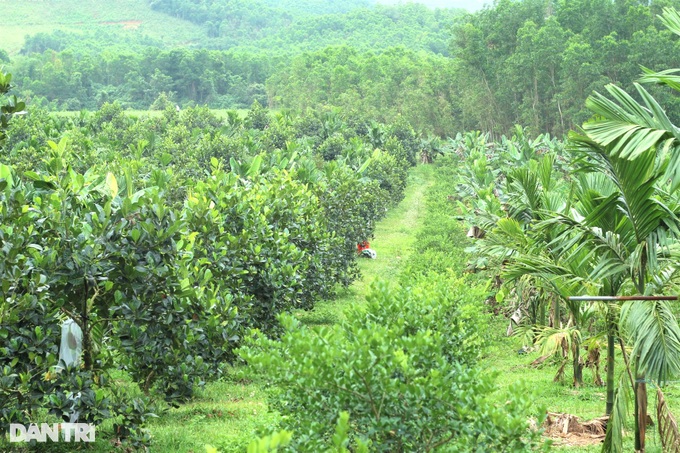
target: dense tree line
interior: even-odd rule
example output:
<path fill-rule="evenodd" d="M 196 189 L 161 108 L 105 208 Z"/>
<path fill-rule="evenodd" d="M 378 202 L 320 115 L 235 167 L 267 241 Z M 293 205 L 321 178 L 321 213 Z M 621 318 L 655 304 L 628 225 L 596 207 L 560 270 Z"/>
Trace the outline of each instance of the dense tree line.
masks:
<path fill-rule="evenodd" d="M 456 67 L 455 83 L 465 95 L 461 97 L 461 129 L 479 128 L 499 134 L 510 129 L 516 123 L 528 126 L 534 133 L 549 132 L 560 135 L 587 119 L 589 114 L 584 105 L 586 97 L 610 82 L 629 88 L 641 72 L 640 65 L 655 69 L 677 64 L 678 44 L 669 31 L 663 29 L 657 17 L 662 7 L 674 2 L 640 2 L 628 0 L 574 1 L 514 0 L 500 0 L 492 7 L 470 15 L 457 23 L 453 31 L 452 49 Z M 658 93 L 670 108 L 671 113 L 677 103 L 672 95 Z"/>
<path fill-rule="evenodd" d="M 137 52 L 119 51 L 104 51 L 97 55 L 88 53 L 82 54 L 69 50 L 57 53 L 49 51 L 23 59 L 18 59 L 14 65 L 17 81 L 23 97 L 34 105 L 43 105 L 65 110 L 96 109 L 105 103 L 116 100 L 129 107 L 147 109 L 163 92 L 173 101 L 182 105 L 190 103 L 220 108 L 246 107 L 256 100 L 266 105 L 264 82 L 280 58 L 268 53 L 255 53 L 181 49 L 163 50 L 153 47 L 147 47 Z"/>
<path fill-rule="evenodd" d="M 560 136 L 590 116 L 583 106 L 586 96 L 612 82 L 629 89 L 643 66 L 653 70 L 677 64 L 678 40 L 661 27 L 656 15 L 664 3 L 643 4 L 627 0 L 588 2 L 553 2 L 545 0 L 502 0 L 478 12 L 464 16 L 411 4 L 397 7 L 356 8 L 342 14 L 293 14 L 290 25 L 277 24 L 271 34 L 245 20 L 239 25 L 263 36 L 244 34 L 240 41 L 224 35 L 194 45 L 219 48 L 237 45 L 228 50 L 182 49 L 169 50 L 150 40 L 117 44 L 115 34 L 80 38 L 70 34 L 37 35 L 27 40 L 25 55 L 17 57 L 10 63 L 23 96 L 34 103 L 60 109 L 93 109 L 115 99 L 132 108 L 149 108 L 160 96 L 180 105 L 200 104 L 216 108 L 248 107 L 254 100 L 271 107 L 303 110 L 318 103 L 347 108 L 385 121 L 403 115 L 413 125 L 443 136 L 460 130 L 481 129 L 499 136 L 518 124 L 526 125 L 532 133 L 548 132 Z M 677 98 L 659 87 L 649 89 L 667 105 L 673 118 Z M 227 3 L 209 2 L 217 10 L 207 8 L 199 20 L 209 21 Z M 201 3 L 182 4 L 172 4 L 198 11 Z M 166 5 L 167 13 L 180 13 Z M 346 45 L 328 47 L 341 41 Z"/>
<path fill-rule="evenodd" d="M 654 70 L 678 63 L 678 40 L 662 27 L 656 16 L 664 4 L 653 2 L 649 5 L 631 1 L 571 2 L 551 2 L 543 0 L 500 0 L 490 7 L 458 19 L 452 29 L 451 58 L 392 50 L 377 54 L 333 49 L 299 55 L 266 82 L 273 105 L 303 109 L 316 102 L 355 108 L 388 116 L 397 112 L 408 116 L 411 122 L 440 134 L 451 134 L 461 130 L 482 129 L 498 136 L 511 130 L 514 124 L 525 124 L 533 134 L 548 132 L 560 136 L 590 117 L 584 103 L 587 96 L 611 82 L 629 89 L 641 73 L 641 65 Z M 677 97 L 659 87 L 649 87 L 668 107 L 671 117 L 677 117 Z"/>
<path fill-rule="evenodd" d="M 417 128 L 431 131 L 443 135 L 455 129 L 456 106 L 458 93 L 451 83 L 454 75 L 450 59 L 428 53 L 411 51 L 404 48 L 393 48 L 383 52 L 361 52 L 349 47 L 329 47 L 323 51 L 303 54 L 292 59 L 291 63 L 270 77 L 267 82 L 267 91 L 274 106 L 291 108 L 302 111 L 320 105 L 332 105 L 371 116 L 377 119 L 404 117 Z"/>

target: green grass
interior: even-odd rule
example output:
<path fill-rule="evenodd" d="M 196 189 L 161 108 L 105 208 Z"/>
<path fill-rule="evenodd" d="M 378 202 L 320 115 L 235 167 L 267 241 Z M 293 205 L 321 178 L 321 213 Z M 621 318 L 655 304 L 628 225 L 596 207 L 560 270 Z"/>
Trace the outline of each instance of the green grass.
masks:
<path fill-rule="evenodd" d="M 503 336 L 509 322 L 502 318 L 496 318 L 492 327 L 495 337 L 490 340 L 490 347 L 482 363 L 484 369 L 496 374 L 496 384 L 501 395 L 501 391 L 518 382 L 524 383 L 533 398 L 533 409 L 577 415 L 582 421 L 605 415 L 606 388 L 593 385 L 593 373 L 587 368 L 583 371 L 584 386 L 577 389 L 572 386 L 572 371 L 571 362 L 566 368 L 564 382 L 553 382 L 558 366 L 547 361 L 541 367 L 532 367 L 531 363 L 541 355 L 536 351 L 521 356 L 516 352 L 523 346 L 520 338 Z M 680 413 L 680 382 L 672 383 L 663 390 L 671 411 L 675 410 L 676 418 Z M 647 428 L 647 452 L 662 452 L 657 426 Z M 557 451 L 577 453 L 592 453 L 601 451 L 601 444 L 587 447 L 567 446 L 557 446 L 553 449 Z M 650 386 L 648 390 L 648 412 L 656 421 L 656 390 Z M 629 423 L 623 451 L 633 451 L 633 426 Z M 617 380 L 625 366 L 618 352 L 616 366 Z M 605 379 L 606 352 L 604 350 L 601 357 L 601 377 Z M 628 421 L 632 422 L 632 406 Z"/>
<path fill-rule="evenodd" d="M 23 45 L 25 36 L 43 32 L 47 33 L 57 30 L 76 33 L 89 32 L 109 32 L 140 36 L 145 35 L 163 42 L 168 45 L 188 45 L 206 35 L 204 30 L 198 25 L 151 10 L 146 1 L 134 0 L 99 1 L 63 0 L 26 1 L 20 0 L 3 0 L 0 7 L 0 47 L 13 54 L 19 51 Z"/>
<path fill-rule="evenodd" d="M 312 312 L 297 312 L 297 317 L 304 323 L 308 325 L 321 324 L 330 325 L 336 323 L 343 315 L 345 307 L 362 304 L 372 282 L 377 278 L 389 281 L 396 277 L 402 264 L 409 255 L 425 213 L 425 195 L 429 186 L 433 183 L 433 174 L 434 170 L 432 166 L 422 165 L 411 170 L 404 198 L 398 205 L 390 210 L 384 219 L 377 224 L 374 239 L 370 241 L 371 248 L 377 252 L 377 260 L 363 259 L 359 260 L 359 266 L 362 276 L 349 287 L 341 290 L 335 300 L 319 302 Z"/>
<path fill-rule="evenodd" d="M 265 389 L 258 383 L 226 380 L 207 384 L 205 388 L 199 392 L 193 401 L 178 408 L 171 410 L 148 426 L 154 440 L 151 451 L 166 452 L 203 452 L 207 443 L 222 452 L 244 451 L 250 441 L 262 434 L 274 430 L 279 419 L 279 415 L 267 409 Z"/>

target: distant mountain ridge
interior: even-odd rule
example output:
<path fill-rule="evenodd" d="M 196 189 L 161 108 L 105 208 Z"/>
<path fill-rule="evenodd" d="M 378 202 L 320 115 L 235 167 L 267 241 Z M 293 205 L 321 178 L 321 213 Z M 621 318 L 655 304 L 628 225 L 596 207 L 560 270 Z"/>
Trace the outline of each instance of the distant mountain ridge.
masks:
<path fill-rule="evenodd" d="M 283 55 L 323 49 L 330 45 L 348 45 L 361 49 L 379 50 L 401 45 L 411 49 L 447 55 L 453 18 L 460 13 L 453 10 L 432 10 L 417 4 L 390 6 L 378 4 L 373 0 L 160 0 L 141 1 L 119 0 L 114 2 L 65 0 L 27 3 L 21 0 L 5 0 L 7 14 L 0 17 L 0 48 L 13 55 L 21 51 L 25 54 L 75 49 L 80 53 L 100 52 L 108 48 L 122 48 L 137 51 L 148 46 L 166 48 L 184 47 L 217 50 L 275 50 Z"/>
<path fill-rule="evenodd" d="M 492 5 L 494 1 L 478 0 L 418 0 L 414 3 L 422 4 L 430 8 L 442 8 L 465 9 L 469 11 L 475 11 L 480 9 L 486 5 Z M 409 3 L 409 1 L 399 0 L 376 0 L 375 3 L 387 5 L 397 5 Z"/>

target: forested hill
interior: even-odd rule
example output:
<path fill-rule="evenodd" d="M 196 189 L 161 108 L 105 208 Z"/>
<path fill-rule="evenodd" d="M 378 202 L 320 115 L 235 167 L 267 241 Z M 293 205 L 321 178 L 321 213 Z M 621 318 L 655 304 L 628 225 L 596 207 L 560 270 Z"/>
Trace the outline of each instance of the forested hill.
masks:
<path fill-rule="evenodd" d="M 129 108 L 145 109 L 167 105 L 207 105 L 213 108 L 244 108 L 256 101 L 271 108 L 299 110 L 338 108 L 388 122 L 401 115 L 414 126 L 442 136 L 477 128 L 500 136 L 521 123 L 534 134 L 548 132 L 561 137 L 591 115 L 585 107 L 586 97 L 612 83 L 632 92 L 644 66 L 653 70 L 680 66 L 679 38 L 665 29 L 658 18 L 664 6 L 680 7 L 680 0 L 652 0 L 649 4 L 633 0 L 496 0 L 494 4 L 472 14 L 450 9 L 432 9 L 420 4 L 381 5 L 372 0 L 333 1 L 311 0 L 174 0 L 95 2 L 80 3 L 75 0 L 60 0 L 72 10 L 60 9 L 51 16 L 43 9 L 53 1 L 26 3 L 19 0 L 1 2 L 10 14 L 0 15 L 0 48 L 4 47 L 5 24 L 14 21 L 35 32 L 39 9 L 53 22 L 71 24 L 61 32 L 48 28 L 27 38 L 22 52 L 0 53 L 0 62 L 14 74 L 17 93 L 32 106 L 71 110 L 94 109 L 114 100 Z M 659 86 L 646 86 L 668 108 L 671 119 L 680 119 L 680 99 Z"/>
<path fill-rule="evenodd" d="M 246 108 L 256 100 L 274 107 L 274 96 L 267 94 L 265 81 L 299 55 L 308 52 L 325 52 L 329 46 L 347 46 L 355 51 L 379 54 L 396 47 L 429 55 L 449 55 L 450 29 L 462 10 L 434 9 L 414 3 L 388 6 L 365 0 L 342 1 L 304 0 L 208 0 L 197 2 L 183 0 L 142 2 L 78 2 L 74 0 L 60 0 L 57 14 L 50 14 L 50 8 L 56 8 L 55 0 L 27 4 L 18 0 L 8 0 L 2 3 L 9 13 L 0 18 L 0 59 L 14 74 L 18 89 L 30 105 L 69 110 L 95 109 L 107 102 L 118 101 L 127 107 L 146 109 L 163 96 L 180 105 L 205 104 L 215 108 Z M 384 60 L 387 65 L 373 74 L 383 80 L 392 77 L 380 74 L 392 65 Z M 18 46 L 4 45 L 26 34 L 25 42 Z M 401 79 L 403 71 L 395 71 Z"/>
<path fill-rule="evenodd" d="M 310 0 L 301 3 L 279 0 L 207 0 L 201 3 L 175 0 L 157 0 L 151 3 L 153 9 L 203 26 L 207 37 L 199 45 L 215 49 L 228 49 L 236 47 L 252 49 L 276 49 L 281 53 L 295 53 L 308 50 L 318 50 L 329 45 L 346 44 L 365 49 L 383 49 L 400 44 L 416 50 L 425 50 L 447 55 L 449 35 L 454 17 L 461 14 L 461 10 L 431 10 L 425 6 L 413 3 L 395 6 L 371 5 L 361 0 L 347 1 L 332 1 Z"/>
<path fill-rule="evenodd" d="M 23 54 L 70 48 L 77 52 L 104 44 L 124 42 L 126 47 L 134 49 L 140 46 L 203 48 L 221 50 L 240 48 L 265 50 L 275 48 L 279 54 L 289 54 L 307 50 L 317 50 L 342 43 L 362 48 L 380 49 L 400 45 L 417 50 L 425 50 L 448 54 L 449 32 L 455 16 L 464 10 L 444 9 L 433 10 L 415 3 L 391 6 L 380 5 L 366 0 L 303 0 L 205 0 L 197 2 L 185 0 L 102 1 L 82 2 L 75 0 L 48 0 L 28 3 L 20 0 L 2 1 L 0 19 L 0 47 L 12 55 L 19 52 Z"/>

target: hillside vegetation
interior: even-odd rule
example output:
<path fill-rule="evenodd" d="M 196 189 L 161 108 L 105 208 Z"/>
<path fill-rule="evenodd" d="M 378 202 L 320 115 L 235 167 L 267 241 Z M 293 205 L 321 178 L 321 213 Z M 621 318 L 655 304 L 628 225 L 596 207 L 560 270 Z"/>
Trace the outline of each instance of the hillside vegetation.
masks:
<path fill-rule="evenodd" d="M 383 48 L 400 44 L 413 48 L 447 52 L 447 30 L 452 24 L 453 13 L 449 10 L 442 10 L 436 13 L 424 6 L 414 4 L 395 6 L 374 5 L 362 0 L 350 2 L 310 0 L 304 2 L 260 1 L 213 1 L 199 2 L 165 1 L 79 2 L 68 0 L 61 2 L 48 1 L 27 3 L 16 0 L 9 0 L 2 3 L 7 13 L 0 18 L 0 45 L 10 54 L 40 52 L 50 49 L 61 50 L 69 47 L 92 46 L 88 41 L 101 41 L 108 47 L 121 42 L 167 47 L 203 47 L 213 49 L 230 49 L 236 47 L 261 50 L 272 49 L 285 54 L 307 50 L 317 50 L 340 41 L 367 48 Z M 38 35 L 40 39 L 25 40 L 26 36 Z"/>
<path fill-rule="evenodd" d="M 511 131 L 516 123 L 525 125 L 532 134 L 548 132 L 560 137 L 589 117 L 585 104 L 586 96 L 610 82 L 631 90 L 642 66 L 653 70 L 680 65 L 677 37 L 665 29 L 657 16 L 668 2 L 601 1 L 550 2 L 546 0 L 504 0 L 474 13 L 429 8 L 415 4 L 391 6 L 369 4 L 363 1 L 339 2 L 308 1 L 299 3 L 272 1 L 157 1 L 152 4 L 95 13 L 91 5 L 68 4 L 73 16 L 68 20 L 65 6 L 52 19 L 45 6 L 29 9 L 25 4 L 12 0 L 5 2 L 12 13 L 1 20 L 32 32 L 31 24 L 68 23 L 66 29 L 28 36 L 20 54 L 0 51 L 0 58 L 14 74 L 18 92 L 32 105 L 58 110 L 96 109 L 107 102 L 118 101 L 126 108 L 145 109 L 162 107 L 167 103 L 183 106 L 206 105 L 215 108 L 247 108 L 255 101 L 270 108 L 303 111 L 315 105 L 354 110 L 384 122 L 403 116 L 417 128 L 441 136 L 472 129 L 488 131 L 496 138 Z M 677 106 L 677 98 L 662 87 L 650 86 L 649 90 L 666 105 Z M 148 17 L 133 31 L 130 17 L 138 13 Z M 91 25 L 87 25 L 85 18 L 98 17 Z M 673 108 L 669 111 L 670 118 L 678 118 Z M 174 29 L 173 40 L 164 35 Z"/>
<path fill-rule="evenodd" d="M 203 34 L 202 28 L 185 20 L 177 19 L 151 9 L 145 1 L 132 0 L 100 1 L 54 0 L 31 1 L 9 0 L 0 4 L 0 47 L 14 55 L 23 48 L 26 36 L 41 33 L 51 33 L 58 30 L 79 35 L 96 32 L 140 41 L 145 36 L 159 43 L 170 46 L 190 44 L 197 41 Z"/>

